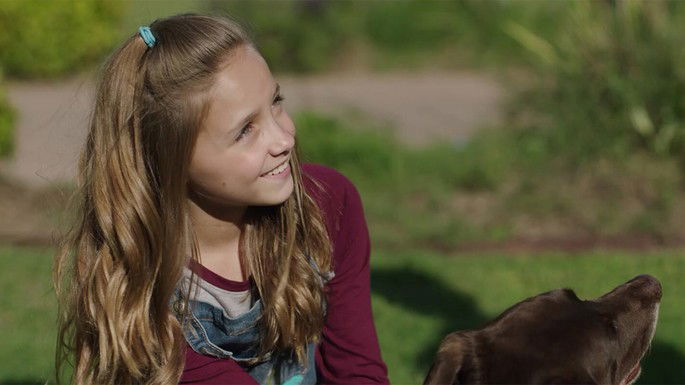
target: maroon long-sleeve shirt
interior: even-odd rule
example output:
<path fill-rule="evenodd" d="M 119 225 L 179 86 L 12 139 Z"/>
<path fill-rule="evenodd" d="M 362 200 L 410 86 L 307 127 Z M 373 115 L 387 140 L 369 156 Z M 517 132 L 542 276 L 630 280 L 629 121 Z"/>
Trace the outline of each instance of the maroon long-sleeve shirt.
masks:
<path fill-rule="evenodd" d="M 320 343 L 316 352 L 317 383 L 328 384 L 389 384 L 386 366 L 382 360 L 372 316 L 370 293 L 370 273 L 369 269 L 370 241 L 360 196 L 352 182 L 336 170 L 321 165 L 302 164 L 304 186 L 322 210 L 328 233 L 333 244 L 333 268 L 335 276 L 328 284 L 327 316 Z M 186 345 L 186 362 L 180 384 L 253 384 L 257 383 L 234 360 L 201 355 Z M 223 279 L 205 268 L 200 266 L 200 277 L 227 290 L 244 290 L 247 282 L 241 283 Z M 326 189 L 322 194 L 308 178 L 314 178 Z"/>

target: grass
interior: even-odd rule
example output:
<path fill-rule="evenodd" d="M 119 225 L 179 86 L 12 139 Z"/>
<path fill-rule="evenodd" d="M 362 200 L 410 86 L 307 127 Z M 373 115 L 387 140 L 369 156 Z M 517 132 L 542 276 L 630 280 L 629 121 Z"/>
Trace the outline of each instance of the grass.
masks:
<path fill-rule="evenodd" d="M 56 302 L 51 283 L 52 254 L 50 249 L 38 248 L 21 248 L 0 246 L 0 319 L 0 330 L 2 330 L 2 343 L 0 343 L 0 383 L 37 383 L 50 377 L 54 364 L 54 346 L 56 331 Z"/>
<path fill-rule="evenodd" d="M 391 381 L 395 384 L 416 384 L 423 380 L 441 337 L 452 331 L 476 327 L 518 301 L 541 292 L 560 287 L 572 287 L 582 299 L 596 297 L 638 274 L 649 273 L 661 280 L 664 290 L 659 324 L 651 352 L 643 363 L 643 375 L 638 384 L 662 383 L 672 384 L 685 382 L 685 330 L 681 327 L 685 321 L 685 286 L 679 273 L 685 270 L 685 253 L 666 251 L 648 254 L 595 252 L 576 255 L 554 254 L 533 256 L 479 255 L 474 254 L 456 258 L 423 251 L 390 252 L 378 248 L 372 254 L 372 290 L 375 320 L 384 360 L 388 366 Z M 53 367 L 55 303 L 50 284 L 51 249 L 9 247 L 0 245 L 0 327 L 3 331 L 3 342 L 0 346 L 0 383 L 37 383 L 48 378 Z"/>

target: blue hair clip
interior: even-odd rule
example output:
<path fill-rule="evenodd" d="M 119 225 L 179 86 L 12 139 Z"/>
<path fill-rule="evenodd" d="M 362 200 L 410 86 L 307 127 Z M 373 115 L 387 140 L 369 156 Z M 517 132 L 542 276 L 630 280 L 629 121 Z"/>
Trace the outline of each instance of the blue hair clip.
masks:
<path fill-rule="evenodd" d="M 139 29 L 139 33 L 143 39 L 146 44 L 151 48 L 155 45 L 156 40 L 149 27 L 145 26 L 141 26 Z"/>

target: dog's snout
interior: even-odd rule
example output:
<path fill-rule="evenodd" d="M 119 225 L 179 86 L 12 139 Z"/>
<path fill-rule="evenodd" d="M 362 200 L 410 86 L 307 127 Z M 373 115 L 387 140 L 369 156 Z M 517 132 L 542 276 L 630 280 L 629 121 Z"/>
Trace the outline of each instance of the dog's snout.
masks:
<path fill-rule="evenodd" d="M 652 276 L 647 274 L 637 276 L 631 280 L 631 285 L 642 293 L 643 295 L 658 301 L 662 296 L 662 287 L 658 279 Z"/>

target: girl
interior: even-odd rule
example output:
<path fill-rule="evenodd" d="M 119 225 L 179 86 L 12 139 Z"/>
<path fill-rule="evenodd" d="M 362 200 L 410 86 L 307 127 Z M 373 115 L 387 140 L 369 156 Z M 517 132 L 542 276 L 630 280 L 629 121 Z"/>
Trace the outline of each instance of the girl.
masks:
<path fill-rule="evenodd" d="M 293 123 L 283 107 L 280 89 L 247 33 L 230 18 L 185 14 L 154 21 L 149 27 L 143 27 L 112 54 L 102 69 L 88 136 L 79 162 L 78 217 L 56 254 L 54 280 L 60 303 L 57 367 L 58 378 L 67 359 L 73 357 L 73 384 L 270 383 L 303 384 L 326 383 L 388 383 L 387 370 L 381 358 L 371 313 L 369 283 L 369 239 L 359 195 L 353 184 L 337 171 L 320 165 L 300 164 Z"/>

